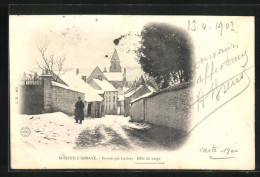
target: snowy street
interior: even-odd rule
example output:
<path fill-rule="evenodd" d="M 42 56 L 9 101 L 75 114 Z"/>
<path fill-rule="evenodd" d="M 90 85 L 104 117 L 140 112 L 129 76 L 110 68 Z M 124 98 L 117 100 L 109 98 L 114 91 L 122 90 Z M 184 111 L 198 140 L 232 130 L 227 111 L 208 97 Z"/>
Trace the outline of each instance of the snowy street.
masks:
<path fill-rule="evenodd" d="M 151 124 L 141 123 L 129 122 L 130 117 L 125 117 L 121 115 L 107 115 L 102 118 L 85 118 L 82 124 L 76 124 L 73 117 L 60 112 L 56 113 L 52 113 L 36 115 L 20 115 L 20 125 L 25 125 L 21 127 L 28 127 L 31 132 L 28 137 L 24 137 L 19 134 L 18 136 L 18 129 L 16 135 L 18 139 L 28 146 L 36 150 L 42 148 L 64 148 L 65 146 L 77 150 L 91 149 L 93 148 L 103 150 L 127 150 L 154 149 L 162 149 L 173 148 L 182 143 L 175 140 L 178 137 L 182 136 L 183 132 L 164 127 L 155 126 Z"/>

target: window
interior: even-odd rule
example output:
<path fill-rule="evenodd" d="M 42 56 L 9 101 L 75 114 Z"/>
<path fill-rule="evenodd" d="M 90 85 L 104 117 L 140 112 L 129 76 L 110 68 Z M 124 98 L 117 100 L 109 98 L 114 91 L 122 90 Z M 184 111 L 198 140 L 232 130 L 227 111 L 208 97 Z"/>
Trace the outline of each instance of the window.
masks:
<path fill-rule="evenodd" d="M 115 104 L 113 107 L 115 111 Z"/>
<path fill-rule="evenodd" d="M 98 75 L 98 79 L 102 81 L 102 76 L 100 75 Z"/>
<path fill-rule="evenodd" d="M 115 96 L 113 96 L 113 100 L 115 103 Z"/>
<path fill-rule="evenodd" d="M 111 101 L 109 96 L 109 103 Z"/>
<path fill-rule="evenodd" d="M 107 110 L 107 105 L 106 107 L 106 112 Z"/>
<path fill-rule="evenodd" d="M 116 69 L 116 63 L 114 63 L 114 69 Z"/>
<path fill-rule="evenodd" d="M 109 106 L 109 112 L 110 110 L 110 104 Z"/>

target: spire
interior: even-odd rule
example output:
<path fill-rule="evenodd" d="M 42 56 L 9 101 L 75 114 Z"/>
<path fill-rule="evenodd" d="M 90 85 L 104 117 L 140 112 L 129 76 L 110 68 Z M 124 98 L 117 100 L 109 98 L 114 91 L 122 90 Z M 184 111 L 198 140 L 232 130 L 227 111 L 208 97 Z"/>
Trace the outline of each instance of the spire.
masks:
<path fill-rule="evenodd" d="M 114 61 L 119 60 L 118 53 L 117 55 L 117 50 L 115 49 L 113 54 L 111 58 L 111 60 L 116 60 Z"/>

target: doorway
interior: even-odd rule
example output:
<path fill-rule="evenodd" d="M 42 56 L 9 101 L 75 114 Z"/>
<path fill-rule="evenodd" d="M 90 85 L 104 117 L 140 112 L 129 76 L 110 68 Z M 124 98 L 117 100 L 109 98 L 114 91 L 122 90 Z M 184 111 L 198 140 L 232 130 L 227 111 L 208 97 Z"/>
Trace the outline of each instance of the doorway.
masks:
<path fill-rule="evenodd" d="M 91 105 L 93 104 L 89 103 L 88 103 L 87 116 L 90 117 L 91 117 Z"/>

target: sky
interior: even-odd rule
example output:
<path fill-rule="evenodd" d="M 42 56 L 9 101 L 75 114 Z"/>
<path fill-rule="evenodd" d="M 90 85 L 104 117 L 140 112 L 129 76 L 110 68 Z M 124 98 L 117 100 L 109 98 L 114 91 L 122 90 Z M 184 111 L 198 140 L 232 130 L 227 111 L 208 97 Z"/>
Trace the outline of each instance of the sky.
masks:
<path fill-rule="evenodd" d="M 54 55 L 55 58 L 65 57 L 64 69 L 80 68 L 80 71 L 91 72 L 97 65 L 103 70 L 104 67 L 109 67 L 110 63 L 110 59 L 115 49 L 117 50 L 121 63 L 121 67 L 140 67 L 136 60 L 136 56 L 133 51 L 140 38 L 135 35 L 142 30 L 143 23 L 136 24 L 133 19 L 129 19 L 125 16 L 99 16 L 95 15 L 91 16 L 71 15 L 59 15 L 55 16 L 10 16 L 10 51 L 12 58 L 25 70 L 33 70 L 38 67 L 36 61 L 42 61 L 40 53 L 37 48 L 37 45 L 40 45 L 45 42 L 49 43 L 47 50 L 47 55 Z M 118 38 L 122 35 L 128 34 L 132 34 L 121 40 L 117 46 L 113 43 L 114 39 Z"/>
<path fill-rule="evenodd" d="M 115 49 L 117 50 L 121 63 L 121 67 L 141 68 L 136 59 L 137 57 L 134 51 L 138 46 L 140 39 L 136 34 L 140 34 L 143 27 L 150 22 L 164 22 L 176 24 L 180 27 L 186 28 L 186 24 L 183 22 L 183 17 L 165 16 L 140 16 L 118 15 L 21 15 L 11 15 L 9 21 L 10 57 L 13 62 L 22 73 L 25 71 L 33 71 L 39 68 L 36 61 L 42 61 L 40 53 L 36 46 L 48 41 L 49 43 L 47 51 L 47 55 L 53 55 L 57 59 L 61 57 L 65 57 L 64 69 L 74 71 L 78 67 L 81 73 L 89 73 L 98 65 L 102 71 L 105 67 L 109 68 L 110 64 L 110 59 Z M 118 45 L 115 45 L 113 41 L 121 36 L 125 36 L 120 41 Z"/>
<path fill-rule="evenodd" d="M 36 61 L 41 61 L 41 55 L 36 46 L 47 41 L 49 42 L 47 51 L 47 55 L 53 55 L 57 59 L 61 57 L 65 57 L 64 69 L 74 71 L 79 67 L 80 73 L 90 73 L 98 65 L 102 71 L 105 67 L 109 68 L 110 64 L 110 59 L 115 49 L 117 50 L 121 63 L 121 67 L 141 68 L 136 59 L 137 57 L 133 51 L 137 49 L 140 38 L 135 34 L 139 34 L 145 25 L 151 22 L 168 23 L 183 29 L 188 32 L 196 45 L 194 45 L 195 53 L 196 57 L 207 55 L 209 48 L 203 46 L 222 45 L 223 41 L 231 41 L 230 37 L 233 33 L 230 31 L 224 31 L 222 36 L 219 35 L 220 30 L 214 28 L 216 21 L 234 21 L 239 17 L 223 17 L 189 16 L 145 16 L 123 15 L 11 15 L 9 18 L 9 46 L 10 66 L 17 72 L 22 73 L 25 71 L 33 71 L 39 68 Z M 188 29 L 188 22 L 192 22 L 195 18 L 198 30 L 194 31 Z M 237 22 L 236 27 L 237 35 L 244 32 Z M 204 30 L 200 25 L 205 24 L 210 25 L 212 29 Z M 114 40 L 123 36 L 124 36 L 117 46 L 113 42 Z M 232 41 L 240 39 L 238 38 L 232 38 Z M 239 19 L 239 21 L 246 21 L 246 19 Z"/>

